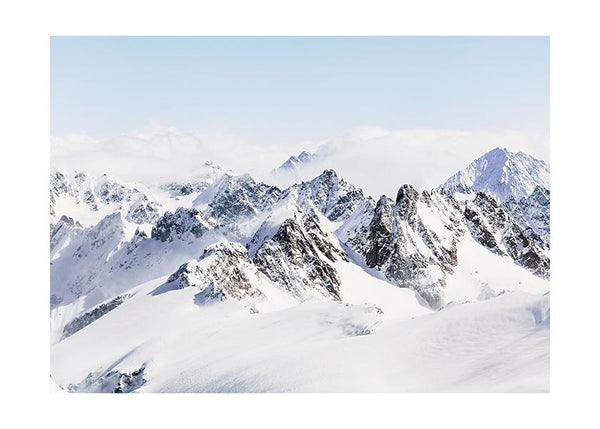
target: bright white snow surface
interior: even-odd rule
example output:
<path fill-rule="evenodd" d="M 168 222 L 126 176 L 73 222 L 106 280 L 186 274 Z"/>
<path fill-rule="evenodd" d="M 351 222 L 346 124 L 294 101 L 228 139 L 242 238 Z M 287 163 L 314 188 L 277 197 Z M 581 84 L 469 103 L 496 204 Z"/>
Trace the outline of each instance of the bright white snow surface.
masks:
<path fill-rule="evenodd" d="M 413 291 L 396 287 L 371 275 L 358 265 L 340 261 L 335 265 L 342 278 L 342 303 L 313 299 L 299 304 L 264 291 L 270 299 L 256 304 L 257 314 L 231 301 L 198 305 L 195 299 L 198 289 L 193 287 L 169 290 L 164 288 L 165 276 L 130 290 L 131 297 L 121 305 L 73 335 L 52 346 L 52 377 L 60 386 L 81 385 L 91 371 L 93 380 L 112 371 L 130 373 L 143 366 L 145 382 L 136 392 L 314 392 L 529 391 L 547 391 L 549 355 L 549 293 L 544 293 L 546 282 L 503 293 L 501 288 L 485 288 L 485 280 L 499 268 L 490 265 L 499 258 L 479 246 L 484 252 L 469 255 L 477 258 L 474 267 L 464 266 L 449 279 L 448 298 L 461 298 L 461 304 L 450 303 L 441 311 L 433 311 L 419 304 Z M 518 288 L 520 269 L 511 274 L 512 263 L 506 260 L 506 288 Z M 460 247 L 459 252 L 477 252 L 477 246 Z"/>
<path fill-rule="evenodd" d="M 365 220 L 353 215 L 345 226 L 329 221 L 315 210 L 320 223 L 332 244 L 344 250 L 352 262 L 338 261 L 332 264 L 340 277 L 340 302 L 315 298 L 301 302 L 260 275 L 255 282 L 266 298 L 247 305 L 231 300 L 208 302 L 198 299 L 198 287 L 174 288 L 166 284 L 167 278 L 181 263 L 200 256 L 207 245 L 223 237 L 206 234 L 191 244 L 184 241 L 167 253 L 164 242 L 148 241 L 140 255 L 153 254 L 153 259 L 116 277 L 104 272 L 105 287 L 53 309 L 51 316 L 51 377 L 61 388 L 79 391 L 114 391 L 114 381 L 123 375 L 134 392 L 341 392 L 548 391 L 549 343 L 549 285 L 504 256 L 495 255 L 466 234 L 458 244 L 458 266 L 446 278 L 446 306 L 436 312 L 427 307 L 414 291 L 390 284 L 381 273 L 364 265 L 364 259 L 335 239 L 347 237 L 347 229 Z M 296 216 L 298 192 L 291 192 L 288 198 L 240 227 L 243 231 L 259 229 L 260 242 L 274 234 L 283 220 Z M 61 340 L 65 324 L 81 313 L 126 292 L 127 300 L 70 336 Z M 137 187 L 158 203 L 160 214 L 181 204 L 206 204 L 196 193 L 172 198 L 167 189 Z M 138 227 L 123 220 L 117 234 L 110 236 L 117 248 Z M 71 262 L 53 261 L 55 274 L 64 279 Z M 418 208 L 430 225 L 439 220 L 422 207 Z M 359 213 L 372 208 L 373 202 L 366 199 L 355 211 Z M 87 227 L 86 207 L 80 206 L 82 226 Z M 257 250 L 247 234 L 251 256 Z M 66 242 L 54 252 L 66 252 Z M 85 229 L 73 237 L 74 242 L 85 233 Z M 57 203 L 57 210 L 71 210 Z M 203 195 L 214 191 L 209 184 Z"/>
<path fill-rule="evenodd" d="M 380 295 L 389 294 L 389 300 L 381 303 L 382 314 L 370 304 L 347 304 L 314 300 L 276 311 L 253 314 L 229 301 L 200 306 L 194 303 L 195 288 L 176 289 L 157 294 L 152 294 L 166 279 L 162 278 L 134 288 L 132 297 L 117 308 L 70 337 L 52 347 L 52 378 L 63 387 L 81 384 L 92 371 L 92 380 L 111 371 L 129 373 L 143 366 L 145 382 L 136 392 L 352 392 L 535 391 L 548 391 L 549 337 L 549 294 L 535 295 L 522 292 L 508 292 L 488 300 L 459 305 L 450 305 L 435 313 L 415 304 L 408 290 L 391 287 Z M 358 292 L 350 290 L 346 295 L 356 303 L 362 301 Z M 369 288 L 386 289 L 384 285 L 370 284 Z M 395 295 L 396 304 L 383 306 Z"/>
<path fill-rule="evenodd" d="M 506 291 L 517 291 L 535 294 L 541 294 L 549 291 L 549 282 L 526 272 L 509 258 L 505 256 L 497 256 L 468 237 L 458 243 L 458 257 L 461 262 L 455 269 L 453 275 L 448 277 L 445 291 L 447 302 L 454 302 L 482 300 L 488 299 Z"/>

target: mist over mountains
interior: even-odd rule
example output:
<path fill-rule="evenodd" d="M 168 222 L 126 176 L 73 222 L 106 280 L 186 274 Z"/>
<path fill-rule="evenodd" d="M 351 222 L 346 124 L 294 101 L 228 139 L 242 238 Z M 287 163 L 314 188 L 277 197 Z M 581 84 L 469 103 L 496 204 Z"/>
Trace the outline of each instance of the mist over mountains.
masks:
<path fill-rule="evenodd" d="M 249 173 L 257 180 L 285 188 L 299 181 L 308 181 L 327 169 L 333 169 L 344 178 L 374 197 L 382 194 L 393 195 L 397 190 L 397 183 L 410 183 L 419 191 L 437 186 L 476 158 L 496 147 L 505 147 L 513 152 L 522 151 L 548 163 L 548 135 L 542 133 L 507 131 L 472 131 L 421 129 L 391 130 L 370 126 L 359 127 L 338 135 L 309 142 L 305 141 L 265 143 L 260 141 L 252 142 L 230 133 L 212 133 L 179 130 L 175 128 L 154 124 L 137 131 L 110 138 L 96 139 L 84 134 L 56 136 L 52 137 L 52 165 L 62 171 L 77 169 L 93 174 L 107 173 L 128 181 L 160 182 L 175 180 L 184 180 L 196 174 L 198 167 L 208 160 L 237 174 Z M 304 168 L 298 168 L 294 175 L 272 174 L 274 170 L 294 156 L 298 157 L 303 151 L 316 157 L 309 163 L 302 162 Z"/>

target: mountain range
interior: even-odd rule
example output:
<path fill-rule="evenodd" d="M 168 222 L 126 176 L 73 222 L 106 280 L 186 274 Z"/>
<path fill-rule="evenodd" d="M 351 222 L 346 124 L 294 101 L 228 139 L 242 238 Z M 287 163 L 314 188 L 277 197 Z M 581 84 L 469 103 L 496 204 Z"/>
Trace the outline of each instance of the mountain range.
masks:
<path fill-rule="evenodd" d="M 53 171 L 50 178 L 51 350 L 53 379 L 65 390 L 106 392 L 155 391 L 329 391 L 394 390 L 398 391 L 447 390 L 514 390 L 520 381 L 508 378 L 503 386 L 469 377 L 455 378 L 478 365 L 497 365 L 500 371 L 510 372 L 509 361 L 530 369 L 531 383 L 524 388 L 543 391 L 547 383 L 546 370 L 550 264 L 550 212 L 549 165 L 526 154 L 497 148 L 477 159 L 436 188 L 419 191 L 409 184 L 398 183 L 396 195 L 369 196 L 329 168 L 314 178 L 284 189 L 224 170 L 208 161 L 189 182 L 129 183 L 107 175 L 92 178 L 84 172 Z M 418 348 L 435 350 L 439 334 L 449 342 L 439 359 L 464 354 L 466 347 L 505 330 L 505 341 L 514 341 L 515 350 L 484 354 L 436 380 L 438 360 L 415 354 Z M 406 378 L 407 370 L 391 371 L 398 362 L 387 358 L 381 363 L 383 379 L 344 379 L 338 348 L 351 355 L 352 365 L 363 365 L 375 351 L 394 350 L 405 360 L 424 361 L 421 377 Z M 316 157 L 304 152 L 291 157 L 274 172 L 294 171 Z M 301 377 L 284 370 L 294 363 Z M 396 341 L 405 341 L 407 349 L 396 349 Z M 458 337 L 449 331 L 467 326 Z M 321 360 L 324 365 L 317 371 L 314 363 Z M 536 333 L 524 339 L 523 332 Z"/>

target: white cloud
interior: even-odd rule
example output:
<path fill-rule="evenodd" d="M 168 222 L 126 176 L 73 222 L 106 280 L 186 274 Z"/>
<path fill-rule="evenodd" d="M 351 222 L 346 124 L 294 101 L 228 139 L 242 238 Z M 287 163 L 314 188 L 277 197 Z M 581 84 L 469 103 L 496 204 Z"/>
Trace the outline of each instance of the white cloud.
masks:
<path fill-rule="evenodd" d="M 407 182 L 420 189 L 427 189 L 436 187 L 457 171 L 465 167 L 472 161 L 495 147 L 505 147 L 513 151 L 523 151 L 548 162 L 548 134 L 510 131 L 497 132 L 419 129 L 392 131 L 370 126 L 357 128 L 344 135 L 328 139 L 317 151 L 321 160 L 304 169 L 294 178 L 281 178 L 279 184 L 285 186 L 294 180 L 307 180 L 326 168 L 333 168 L 343 177 L 364 189 L 367 194 L 377 197 L 383 193 L 394 198 L 399 186 Z"/>
<path fill-rule="evenodd" d="M 95 173 L 107 172 L 127 180 L 144 180 L 185 179 L 207 160 L 238 172 L 249 172 L 260 180 L 273 181 L 280 186 L 290 185 L 291 178 L 274 178 L 268 173 L 292 155 L 306 149 L 316 151 L 320 156 L 320 161 L 302 171 L 294 180 L 308 180 L 328 168 L 333 168 L 342 176 L 375 197 L 385 194 L 393 197 L 401 184 L 410 183 L 419 189 L 435 187 L 451 175 L 490 149 L 500 146 L 516 151 L 523 151 L 548 162 L 548 135 L 544 133 L 505 131 L 501 132 L 418 129 L 392 131 L 370 126 L 356 128 L 346 134 L 318 142 L 300 142 L 295 145 L 270 146 L 250 144 L 231 134 L 207 134 L 199 132 L 184 132 L 171 127 L 152 125 L 140 131 L 121 135 L 110 139 L 96 140 L 84 134 L 52 137 L 52 165 L 57 169 L 83 170 Z"/>
<path fill-rule="evenodd" d="M 235 171 L 256 173 L 271 168 L 287 157 L 291 148 L 257 146 L 242 141 L 234 135 L 225 133 L 209 134 L 196 131 L 184 132 L 175 128 L 152 124 L 141 130 L 106 139 L 94 139 L 85 134 L 74 134 L 51 137 L 51 163 L 54 168 L 66 170 L 82 170 L 97 174 L 108 173 L 127 180 L 155 181 L 185 179 L 207 161 L 211 161 L 227 169 L 231 168 Z"/>

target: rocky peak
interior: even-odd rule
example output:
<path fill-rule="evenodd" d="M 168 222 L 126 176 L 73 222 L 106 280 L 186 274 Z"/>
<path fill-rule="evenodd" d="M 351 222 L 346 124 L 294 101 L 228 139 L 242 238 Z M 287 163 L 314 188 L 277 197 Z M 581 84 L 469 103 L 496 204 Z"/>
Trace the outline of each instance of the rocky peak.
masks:
<path fill-rule="evenodd" d="M 73 218 L 63 215 L 59 220 L 58 224 L 63 224 L 68 227 L 72 228 L 76 227 L 78 228 L 82 228 L 82 226 L 79 222 L 74 220 Z"/>
<path fill-rule="evenodd" d="M 245 248 L 240 244 L 227 241 L 220 241 L 206 249 L 200 260 L 192 260 L 185 263 L 167 279 L 167 283 L 172 283 L 175 288 L 195 287 L 199 289 L 199 293 L 195 296 L 195 303 L 201 304 L 214 300 L 232 299 L 238 301 L 243 301 L 250 299 L 262 298 L 263 294 L 257 287 L 260 282 L 255 269 L 249 258 Z"/>
<path fill-rule="evenodd" d="M 310 182 L 295 186 L 298 190 L 300 200 L 307 199 L 324 215 L 331 221 L 338 221 L 347 219 L 365 198 L 361 189 L 355 187 L 339 177 L 334 170 L 328 169 L 315 178 Z"/>
<path fill-rule="evenodd" d="M 56 171 L 51 176 L 51 188 L 50 192 L 51 210 L 51 221 L 63 215 L 70 216 L 84 224 L 90 226 L 100 221 L 101 217 L 106 214 L 108 206 L 110 211 L 120 211 L 125 217 L 127 221 L 138 224 L 154 222 L 158 217 L 159 204 L 155 201 L 151 200 L 144 194 L 134 187 L 124 185 L 105 174 L 99 177 L 91 177 L 83 172 L 77 172 L 66 174 Z M 65 212 L 65 207 L 77 207 L 71 212 Z"/>
<path fill-rule="evenodd" d="M 159 205 L 156 203 L 151 201 L 143 194 L 139 193 L 129 208 L 126 214 L 126 219 L 131 222 L 136 224 L 153 223 L 157 221 L 159 217 Z"/>
<path fill-rule="evenodd" d="M 312 154 L 306 151 L 302 151 L 298 156 L 297 158 L 302 162 L 305 162 L 313 160 L 316 156 L 315 154 Z"/>
<path fill-rule="evenodd" d="M 375 208 L 373 217 L 368 228 L 368 243 L 364 253 L 366 265 L 370 267 L 377 267 L 383 261 L 388 259 L 392 251 L 392 237 L 393 211 L 391 202 L 384 194 L 378 201 Z"/>
<path fill-rule="evenodd" d="M 341 283 L 337 272 L 331 263 L 340 260 L 348 261 L 344 252 L 332 242 L 332 237 L 323 231 L 316 216 L 305 215 L 300 218 L 290 218 L 283 221 L 274 235 L 260 246 L 256 252 L 253 260 L 258 269 L 281 288 L 301 299 L 308 296 L 318 295 L 339 300 L 339 287 Z"/>
<path fill-rule="evenodd" d="M 419 195 L 413 186 L 409 184 L 404 184 L 399 188 L 396 199 L 396 204 L 401 204 L 408 200 L 416 200 Z"/>
<path fill-rule="evenodd" d="M 538 186 L 531 195 L 518 201 L 512 198 L 503 203 L 503 207 L 510 215 L 513 220 L 524 230 L 525 234 L 535 242 L 535 244 L 545 250 L 550 248 L 550 192 L 548 189 Z"/>
<path fill-rule="evenodd" d="M 53 251 L 61 245 L 73 230 L 81 230 L 82 226 L 79 222 L 70 217 L 63 215 L 58 221 L 55 225 L 51 226 L 50 243 L 51 256 L 53 256 Z"/>
<path fill-rule="evenodd" d="M 51 175 L 50 182 L 50 186 L 51 194 L 55 195 L 55 196 L 66 193 L 70 190 L 69 189 L 65 175 L 58 171 L 54 171 Z"/>
<path fill-rule="evenodd" d="M 214 194 L 209 204 L 208 216 L 213 216 L 220 221 L 219 223 L 224 225 L 233 223 L 239 219 L 252 217 L 261 212 L 266 210 L 275 204 L 281 195 L 281 191 L 276 187 L 265 184 L 261 182 L 256 182 L 248 175 L 235 176 L 226 173 L 219 182 L 214 187 Z"/>
<path fill-rule="evenodd" d="M 276 173 L 294 172 L 298 170 L 304 166 L 317 158 L 317 155 L 310 153 L 306 151 L 302 151 L 297 157 L 293 155 L 273 171 Z"/>
<path fill-rule="evenodd" d="M 493 252 L 499 255 L 508 255 L 519 265 L 539 276 L 544 278 L 548 278 L 550 261 L 544 250 L 543 241 L 535 231 L 528 225 L 523 212 L 526 208 L 526 199 L 521 199 L 520 203 L 515 205 L 513 198 L 500 205 L 492 196 L 479 192 L 473 201 L 466 204 L 464 213 L 467 225 L 474 239 Z"/>
<path fill-rule="evenodd" d="M 162 242 L 171 241 L 176 238 L 179 239 L 186 239 L 190 235 L 197 238 L 203 234 L 209 227 L 209 225 L 202 215 L 197 209 L 193 208 L 188 209 L 180 207 L 174 213 L 166 212 L 163 216 L 159 218 L 152 230 L 151 237 Z"/>
<path fill-rule="evenodd" d="M 406 184 L 401 186 L 397 194 L 396 201 L 396 208 L 399 215 L 402 219 L 411 219 L 416 212 L 416 204 L 419 198 L 419 193 L 410 185 Z"/>
<path fill-rule="evenodd" d="M 388 197 L 382 196 L 375 206 L 370 223 L 354 229 L 354 237 L 347 233 L 349 238 L 345 243 L 364 257 L 366 265 L 379 270 L 391 281 L 399 286 L 411 288 L 420 294 L 432 308 L 439 308 L 444 302 L 443 290 L 446 273 L 451 273 L 457 262 L 457 244 L 464 231 L 461 225 L 461 214 L 452 198 L 433 191 L 422 197 L 412 186 L 406 185 L 399 189 L 396 205 Z M 433 224 L 427 221 L 436 216 L 440 222 Z"/>
<path fill-rule="evenodd" d="M 392 225 L 393 209 L 391 200 L 384 195 L 382 195 L 377 202 L 375 207 L 373 219 L 370 224 L 378 229 L 384 228 L 382 230 L 391 235 Z"/>

